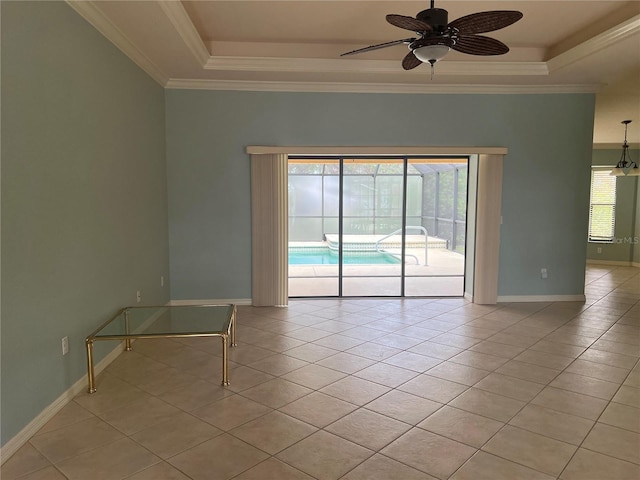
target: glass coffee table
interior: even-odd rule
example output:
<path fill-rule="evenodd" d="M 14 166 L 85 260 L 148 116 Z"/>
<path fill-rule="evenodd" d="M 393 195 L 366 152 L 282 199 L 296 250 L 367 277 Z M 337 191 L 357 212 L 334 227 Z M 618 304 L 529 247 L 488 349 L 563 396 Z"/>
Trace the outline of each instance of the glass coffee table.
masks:
<path fill-rule="evenodd" d="M 126 352 L 132 350 L 132 339 L 200 337 L 220 337 L 222 341 L 222 386 L 229 386 L 228 361 L 228 350 L 230 346 L 236 346 L 235 337 L 236 305 L 231 304 L 219 305 L 157 306 L 131 307 L 123 308 L 113 317 L 104 323 L 86 338 L 87 365 L 88 371 L 88 393 L 96 392 L 94 372 L 93 347 L 95 341 L 110 340 L 124 340 Z"/>

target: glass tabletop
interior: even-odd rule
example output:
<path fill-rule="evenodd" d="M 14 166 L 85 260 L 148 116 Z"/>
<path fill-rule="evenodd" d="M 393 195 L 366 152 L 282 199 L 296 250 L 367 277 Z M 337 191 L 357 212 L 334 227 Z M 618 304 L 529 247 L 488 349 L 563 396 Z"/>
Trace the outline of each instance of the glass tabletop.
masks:
<path fill-rule="evenodd" d="M 129 307 L 125 308 L 91 334 L 88 338 L 131 337 L 142 335 L 148 336 L 187 335 L 198 334 L 202 335 L 213 334 L 222 334 L 228 332 L 233 316 L 234 305 L 198 305 L 196 306 L 159 306 Z"/>

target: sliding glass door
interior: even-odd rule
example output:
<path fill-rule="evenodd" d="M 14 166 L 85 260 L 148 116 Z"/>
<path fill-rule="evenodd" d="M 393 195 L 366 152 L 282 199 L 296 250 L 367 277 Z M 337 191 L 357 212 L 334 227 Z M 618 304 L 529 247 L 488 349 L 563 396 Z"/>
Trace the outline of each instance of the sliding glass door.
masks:
<path fill-rule="evenodd" d="M 288 173 L 289 215 L 289 297 L 438 296 L 462 296 L 464 284 L 464 245 L 466 205 L 466 158 L 352 157 L 289 157 Z"/>

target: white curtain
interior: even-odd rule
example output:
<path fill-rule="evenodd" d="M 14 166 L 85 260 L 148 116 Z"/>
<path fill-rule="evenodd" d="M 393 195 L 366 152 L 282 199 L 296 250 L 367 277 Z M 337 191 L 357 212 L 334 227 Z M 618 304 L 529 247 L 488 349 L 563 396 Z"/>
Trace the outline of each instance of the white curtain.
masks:
<path fill-rule="evenodd" d="M 252 232 L 252 303 L 256 306 L 286 306 L 288 302 L 288 197 L 287 177 L 288 155 L 279 154 L 251 154 Z"/>

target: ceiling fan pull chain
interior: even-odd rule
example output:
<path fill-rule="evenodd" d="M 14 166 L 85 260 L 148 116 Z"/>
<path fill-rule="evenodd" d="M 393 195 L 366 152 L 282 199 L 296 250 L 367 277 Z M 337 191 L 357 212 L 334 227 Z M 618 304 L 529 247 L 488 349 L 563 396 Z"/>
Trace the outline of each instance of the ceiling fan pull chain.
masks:
<path fill-rule="evenodd" d="M 430 79 L 433 80 L 434 72 L 434 68 L 435 62 L 431 63 L 430 61 L 430 64 L 431 72 Z"/>

